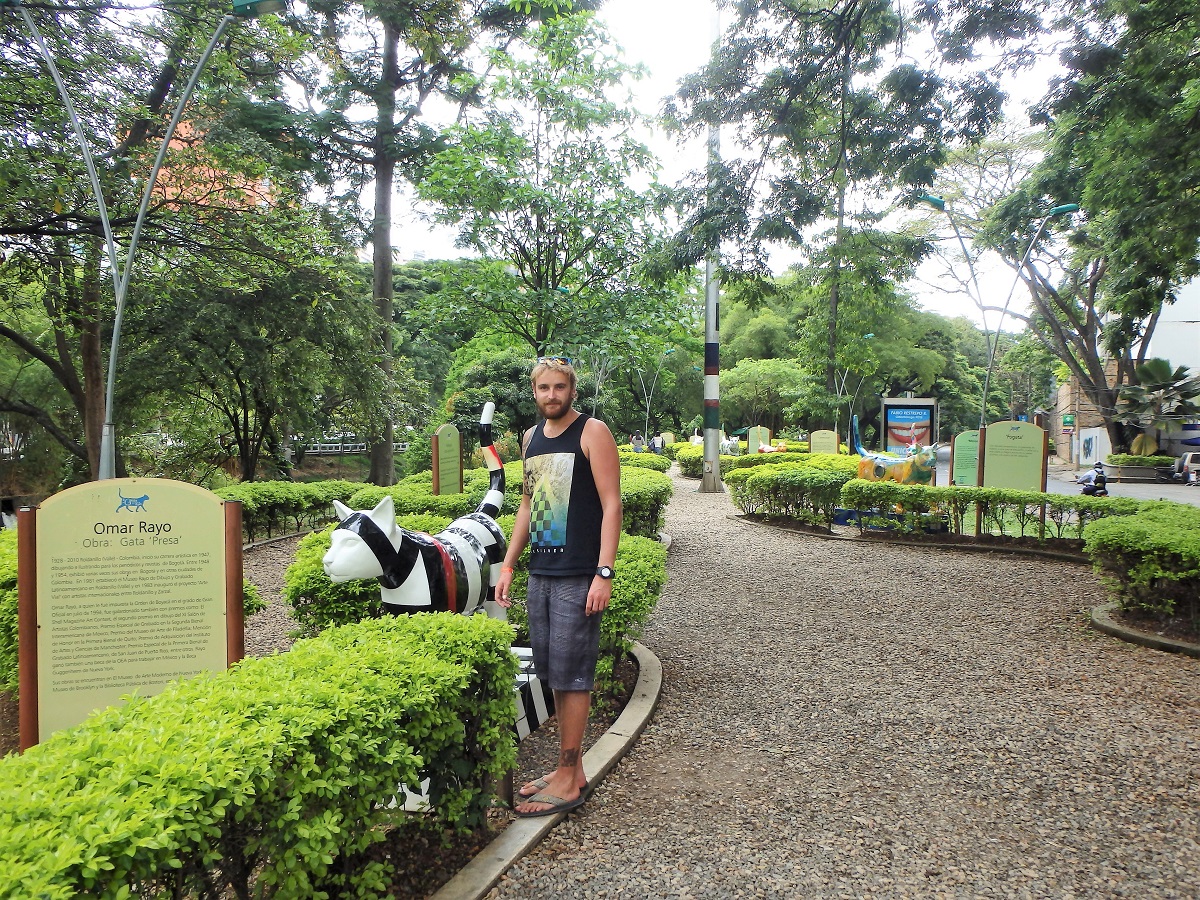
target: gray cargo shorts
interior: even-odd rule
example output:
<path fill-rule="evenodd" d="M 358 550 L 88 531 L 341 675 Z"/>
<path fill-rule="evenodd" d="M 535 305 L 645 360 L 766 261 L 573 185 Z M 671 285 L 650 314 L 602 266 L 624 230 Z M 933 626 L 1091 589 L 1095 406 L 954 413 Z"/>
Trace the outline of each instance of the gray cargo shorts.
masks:
<path fill-rule="evenodd" d="M 587 595 L 594 576 L 553 576 L 530 574 L 528 581 L 526 608 L 535 670 L 540 679 L 555 691 L 589 691 L 593 689 L 598 655 L 602 613 L 585 615 Z"/>

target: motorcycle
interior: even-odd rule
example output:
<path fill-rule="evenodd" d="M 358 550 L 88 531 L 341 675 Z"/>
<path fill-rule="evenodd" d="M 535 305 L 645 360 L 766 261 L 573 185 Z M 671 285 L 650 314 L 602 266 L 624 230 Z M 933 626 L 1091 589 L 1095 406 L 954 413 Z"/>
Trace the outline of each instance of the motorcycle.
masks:
<path fill-rule="evenodd" d="M 1089 496 L 1108 497 L 1109 493 L 1107 489 L 1107 478 L 1105 474 L 1097 472 L 1094 477 L 1086 481 L 1076 478 L 1076 483 L 1082 485 L 1081 494 Z"/>

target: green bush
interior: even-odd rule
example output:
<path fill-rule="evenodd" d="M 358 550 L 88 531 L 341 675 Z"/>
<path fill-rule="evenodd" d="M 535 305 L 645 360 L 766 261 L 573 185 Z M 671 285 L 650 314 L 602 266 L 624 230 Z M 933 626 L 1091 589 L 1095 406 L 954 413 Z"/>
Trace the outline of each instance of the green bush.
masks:
<path fill-rule="evenodd" d="M 657 538 L 660 531 L 666 508 L 674 489 L 670 477 L 662 473 L 644 468 L 622 467 L 620 475 L 620 482 L 623 511 L 622 530 L 628 534 Z"/>
<path fill-rule="evenodd" d="M 1177 457 L 1164 455 L 1142 456 L 1127 454 L 1109 454 L 1106 459 L 1107 464 L 1118 466 L 1133 466 L 1158 467 L 1173 466 L 1177 460 Z"/>
<path fill-rule="evenodd" d="M 384 496 L 391 495 L 398 515 L 428 513 L 453 519 L 477 510 L 485 497 L 490 485 L 490 472 L 485 469 L 464 470 L 464 493 L 436 495 L 432 493 L 432 473 L 428 471 L 409 476 L 392 486 L 359 485 L 347 502 L 348 507 L 359 510 L 372 509 Z M 522 465 L 519 459 L 505 464 L 505 510 L 514 513 L 520 501 L 522 479 Z"/>
<path fill-rule="evenodd" d="M 339 896 L 380 897 L 386 893 L 387 866 L 371 848 L 385 839 L 388 826 L 406 816 L 390 803 L 400 785 L 431 778 L 429 814 L 409 818 L 436 840 L 447 829 L 468 830 L 484 820 L 491 795 L 487 787 L 513 765 L 512 684 L 516 669 L 509 626 L 483 617 L 437 616 L 390 618 L 334 630 L 273 657 L 246 660 L 227 672 L 174 683 L 156 696 L 100 711 L 79 726 L 59 732 L 23 755 L 0 760 L 0 897 L 221 896 L 299 898 Z"/>
<path fill-rule="evenodd" d="M 853 479 L 842 488 L 841 506 L 858 512 L 860 526 L 882 524 L 885 520 L 900 531 L 918 531 L 928 523 L 923 514 L 947 515 L 950 532 L 961 535 L 975 535 L 977 513 L 983 534 L 1034 537 L 1045 540 L 1082 538 L 1086 523 L 1102 517 L 1133 515 L 1143 503 L 1127 498 L 1101 498 L 1078 495 L 1063 495 L 995 488 L 909 485 Z M 892 516 L 899 512 L 903 517 L 897 525 Z M 1042 526 L 1041 511 L 1046 509 L 1046 525 Z"/>
<path fill-rule="evenodd" d="M 743 512 L 794 519 L 811 524 L 830 525 L 841 497 L 842 486 L 853 477 L 852 473 L 814 466 L 799 462 L 785 462 L 731 470 L 726 477 L 734 501 Z"/>
<path fill-rule="evenodd" d="M 279 532 L 302 530 L 307 527 L 316 527 L 333 517 L 332 501 L 336 499 L 346 502 L 362 485 L 357 482 L 335 481 L 306 483 L 285 481 L 245 482 L 219 489 L 215 494 L 225 500 L 239 501 L 242 506 L 242 524 L 246 541 L 252 542 Z"/>
<path fill-rule="evenodd" d="M 17 584 L 17 535 L 15 529 L 2 529 L 0 533 L 0 690 L 9 691 L 16 697 L 18 687 L 18 607 Z"/>
<path fill-rule="evenodd" d="M 1200 624 L 1200 508 L 1166 501 L 1151 501 L 1141 505 L 1138 516 L 1103 519 L 1091 522 L 1084 529 L 1085 549 L 1098 573 L 1124 608 L 1145 610 L 1159 616 L 1181 616 Z"/>
<path fill-rule="evenodd" d="M 671 460 L 666 456 L 649 452 L 637 453 L 630 451 L 618 451 L 620 464 L 623 468 L 627 466 L 650 469 L 660 472 L 665 472 L 670 468 Z"/>

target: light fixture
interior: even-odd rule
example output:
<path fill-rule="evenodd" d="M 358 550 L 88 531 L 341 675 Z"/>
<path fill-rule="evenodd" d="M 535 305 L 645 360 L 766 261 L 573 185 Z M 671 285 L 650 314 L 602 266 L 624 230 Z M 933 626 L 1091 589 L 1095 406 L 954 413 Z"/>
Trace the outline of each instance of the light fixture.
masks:
<path fill-rule="evenodd" d="M 253 18 L 272 13 L 282 13 L 287 11 L 287 0 L 233 0 L 233 14 L 238 17 Z"/>

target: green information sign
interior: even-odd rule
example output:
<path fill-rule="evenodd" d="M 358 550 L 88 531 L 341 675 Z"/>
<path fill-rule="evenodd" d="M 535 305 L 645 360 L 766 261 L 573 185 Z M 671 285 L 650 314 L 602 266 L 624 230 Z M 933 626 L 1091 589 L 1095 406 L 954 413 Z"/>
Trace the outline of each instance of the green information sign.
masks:
<path fill-rule="evenodd" d="M 146 696 L 159 691 L 170 681 L 228 667 L 225 514 L 222 500 L 207 490 L 186 483 L 162 479 L 116 479 L 88 483 L 56 494 L 42 503 L 36 515 L 38 739 L 83 721 L 92 711 L 116 704 L 131 691 Z"/>
<path fill-rule="evenodd" d="M 984 443 L 983 486 L 1022 490 L 1045 491 L 1047 441 L 1045 429 L 1028 422 L 1003 421 L 987 426 Z"/>
<path fill-rule="evenodd" d="M 750 427 L 747 432 L 748 452 L 754 454 L 759 452 L 760 447 L 765 446 L 770 447 L 771 436 L 769 428 L 760 425 Z"/>
<path fill-rule="evenodd" d="M 951 484 L 965 486 L 978 486 L 978 460 L 980 439 L 978 430 L 974 429 L 962 432 L 953 438 L 951 460 Z"/>
<path fill-rule="evenodd" d="M 811 433 L 810 438 L 810 453 L 820 453 L 837 454 L 839 450 L 838 434 L 831 430 L 819 430 Z"/>
<path fill-rule="evenodd" d="M 434 495 L 455 494 L 463 492 L 462 446 L 460 432 L 454 425 L 446 423 L 436 429 L 432 439 L 432 459 L 433 491 Z"/>
<path fill-rule="evenodd" d="M 1074 426 L 1076 418 L 1074 414 L 1064 414 L 1062 417 L 1062 426 Z"/>

